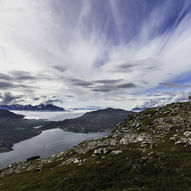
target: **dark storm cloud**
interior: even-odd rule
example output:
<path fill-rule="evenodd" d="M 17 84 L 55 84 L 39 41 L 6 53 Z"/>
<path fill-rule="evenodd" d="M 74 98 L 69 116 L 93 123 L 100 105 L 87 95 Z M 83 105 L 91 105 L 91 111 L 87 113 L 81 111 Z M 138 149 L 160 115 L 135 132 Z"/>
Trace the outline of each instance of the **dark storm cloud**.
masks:
<path fill-rule="evenodd" d="M 20 80 L 24 81 L 29 80 L 35 80 L 38 78 L 34 76 L 32 76 L 30 72 L 20 71 L 15 71 L 13 72 L 12 73 L 12 78 L 17 81 L 18 80 L 19 81 Z"/>
<path fill-rule="evenodd" d="M 50 78 L 44 74 L 39 74 L 33 75 L 29 72 L 23 71 L 13 71 L 11 72 L 6 74 L 2 73 L 0 73 L 0 80 L 11 82 L 15 82 L 30 81 L 34 81 L 42 79 L 49 80 Z"/>
<path fill-rule="evenodd" d="M 11 76 L 6 74 L 0 73 L 0 80 L 11 80 L 12 79 Z"/>
<path fill-rule="evenodd" d="M 18 96 L 14 96 L 11 92 L 5 92 L 5 93 L 0 95 L 1 100 L 1 104 L 7 104 L 16 103 L 16 100 L 22 98 L 23 96 L 22 95 Z"/>
<path fill-rule="evenodd" d="M 34 101 L 36 101 L 40 100 L 40 97 L 36 97 L 32 98 Z"/>
<path fill-rule="evenodd" d="M 126 83 L 122 81 L 125 81 L 121 79 L 111 80 L 106 79 L 93 81 L 88 81 L 76 79 L 70 79 L 69 83 L 70 82 L 73 86 L 76 86 L 83 87 L 95 92 L 106 92 L 115 91 L 121 89 L 125 89 L 134 88 L 138 87 L 133 83 Z"/>
<path fill-rule="evenodd" d="M 19 71 L 14 71 L 8 74 L 0 73 L 0 80 L 13 81 L 15 82 L 18 81 L 35 80 L 37 79 L 37 77 L 33 76 L 28 72 L 20 71 Z"/>
<path fill-rule="evenodd" d="M 96 92 L 108 92 L 117 90 L 117 88 L 116 87 L 108 86 L 101 86 L 99 87 L 91 89 Z"/>
<path fill-rule="evenodd" d="M 120 64 L 117 68 L 117 71 L 124 73 L 127 73 L 135 71 L 137 69 L 139 69 L 147 71 L 160 70 L 160 66 L 159 68 L 160 63 L 154 59 L 150 58 L 146 59 L 135 60 L 130 62 Z"/>
<path fill-rule="evenodd" d="M 23 89 L 27 88 L 32 89 L 33 87 L 28 86 L 18 83 L 14 83 L 10 82 L 0 81 L 0 89 L 5 90 L 12 89 L 21 88 L 25 88 Z"/>
<path fill-rule="evenodd" d="M 8 82 L 0 81 L 0 89 L 6 89 L 11 88 L 9 89 L 14 88 L 16 88 L 18 86 L 13 83 Z"/>
<path fill-rule="evenodd" d="M 45 74 L 47 73 L 39 73 L 35 74 L 35 75 L 29 72 L 23 71 L 15 71 L 11 72 L 11 74 L 12 80 L 19 81 L 33 81 L 45 79 L 43 80 L 48 80 L 52 79 L 50 77 Z"/>
<path fill-rule="evenodd" d="M 124 72 L 129 72 L 133 71 L 133 67 L 134 69 L 137 65 L 138 64 L 130 63 L 125 63 L 121 64 L 118 68 L 119 71 Z"/>
<path fill-rule="evenodd" d="M 117 84 L 119 85 L 114 84 L 112 85 L 108 85 L 98 86 L 92 89 L 92 91 L 101 92 L 107 92 L 114 91 L 122 89 L 127 89 L 134 88 L 138 87 L 133 83 L 124 83 L 122 84 Z"/>
<path fill-rule="evenodd" d="M 88 82 L 83 80 L 77 79 L 70 79 L 70 82 L 75 86 L 88 87 L 94 84 L 92 83 L 94 82 Z"/>
<path fill-rule="evenodd" d="M 44 103 L 46 104 L 50 104 L 59 103 L 63 103 L 63 100 L 57 99 L 49 99 Z"/>
<path fill-rule="evenodd" d="M 169 88 L 191 88 L 191 85 L 186 84 L 188 85 L 186 85 L 177 83 L 168 83 L 162 82 L 158 84 L 166 87 Z"/>
<path fill-rule="evenodd" d="M 117 87 L 119 88 L 133 88 L 137 87 L 135 84 L 131 83 L 125 83 L 127 84 L 122 84 Z"/>
<path fill-rule="evenodd" d="M 108 84 L 118 83 L 122 81 L 122 79 L 119 79 L 115 80 L 100 80 L 94 81 L 95 83 Z"/>
<path fill-rule="evenodd" d="M 71 98 L 76 96 L 70 95 L 65 95 L 65 97 Z"/>
<path fill-rule="evenodd" d="M 60 72 L 62 72 L 66 71 L 66 66 L 63 66 L 57 65 L 53 67 L 55 69 Z"/>

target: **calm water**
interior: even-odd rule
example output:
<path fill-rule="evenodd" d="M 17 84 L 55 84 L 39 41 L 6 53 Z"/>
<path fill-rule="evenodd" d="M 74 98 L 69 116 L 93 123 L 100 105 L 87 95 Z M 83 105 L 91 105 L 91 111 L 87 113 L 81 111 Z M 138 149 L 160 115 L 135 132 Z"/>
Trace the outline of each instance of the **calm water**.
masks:
<path fill-rule="evenodd" d="M 32 156 L 37 155 L 41 156 L 42 157 L 47 157 L 58 152 L 64 151 L 65 150 L 85 140 L 94 139 L 94 138 L 103 137 L 109 134 L 108 132 L 98 133 L 88 133 L 90 134 L 77 133 L 67 132 L 60 129 L 50 129 L 52 130 L 47 130 L 42 132 L 41 134 L 37 136 L 15 144 L 13 148 L 15 150 L 8 152 L 4 153 L 0 153 L 0 168 L 2 168 L 12 163 L 20 161 L 23 161 Z"/>

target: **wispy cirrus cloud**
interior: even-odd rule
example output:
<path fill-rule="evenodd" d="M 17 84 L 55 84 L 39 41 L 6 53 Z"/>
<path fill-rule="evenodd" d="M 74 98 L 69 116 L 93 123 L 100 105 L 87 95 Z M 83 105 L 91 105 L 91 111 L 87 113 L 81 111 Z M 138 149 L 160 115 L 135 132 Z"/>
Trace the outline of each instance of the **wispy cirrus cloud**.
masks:
<path fill-rule="evenodd" d="M 189 77 L 185 80 L 180 82 L 179 77 L 191 70 L 190 63 L 191 35 L 190 36 L 191 19 L 190 2 L 186 0 L 177 0 L 175 4 L 174 1 L 170 0 L 141 1 L 137 0 L 117 1 L 111 0 L 107 1 L 95 0 L 90 1 L 86 0 L 79 1 L 55 0 L 20 0 L 14 3 L 10 0 L 0 0 L 0 39 L 1 43 L 0 48 L 0 61 L 1 69 L 0 80 L 1 92 L 3 93 L 9 89 L 14 96 L 25 93 L 27 102 L 35 102 L 33 98 L 40 97 L 37 101 L 44 101 L 43 94 L 49 97 L 56 96 L 55 100 L 64 100 L 64 104 L 69 107 L 73 104 L 80 105 L 89 105 L 112 106 L 130 108 L 138 102 L 143 103 L 147 92 L 153 95 L 161 85 L 165 88 L 174 87 L 178 89 L 183 89 L 191 88 L 186 85 L 191 81 Z M 117 103 L 111 101 L 123 95 L 125 99 L 119 99 Z M 14 88 L 19 86 L 20 84 L 21 88 Z"/>

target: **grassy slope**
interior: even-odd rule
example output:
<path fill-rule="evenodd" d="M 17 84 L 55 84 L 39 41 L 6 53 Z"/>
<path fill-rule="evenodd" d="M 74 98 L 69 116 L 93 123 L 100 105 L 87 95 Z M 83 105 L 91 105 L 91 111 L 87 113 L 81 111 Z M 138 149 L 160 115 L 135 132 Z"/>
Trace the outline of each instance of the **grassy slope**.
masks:
<path fill-rule="evenodd" d="M 95 157 L 91 157 L 92 152 L 80 157 L 88 159 L 83 165 L 79 166 L 78 164 L 66 165 L 56 168 L 52 168 L 58 165 L 55 163 L 46 165 L 41 172 L 36 172 L 34 171 L 10 175 L 0 179 L 0 190 L 9 191 L 50 191 L 83 190 L 81 191 L 90 190 L 123 190 L 121 189 L 131 190 L 160 191 L 174 191 L 191 190 L 191 149 L 185 148 L 181 146 L 174 148 L 174 144 L 168 142 L 162 143 L 156 148 L 154 153 L 150 155 L 150 159 L 146 157 L 148 156 L 138 149 L 138 145 L 134 144 L 129 145 L 128 147 L 120 146 L 124 151 L 124 152 L 118 155 L 107 154 L 103 159 L 101 155 Z"/>

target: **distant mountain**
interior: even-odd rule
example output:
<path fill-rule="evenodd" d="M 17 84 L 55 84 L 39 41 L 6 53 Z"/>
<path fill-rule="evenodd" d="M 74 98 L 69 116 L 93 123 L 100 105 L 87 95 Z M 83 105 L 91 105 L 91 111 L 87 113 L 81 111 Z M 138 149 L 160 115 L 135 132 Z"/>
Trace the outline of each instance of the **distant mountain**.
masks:
<path fill-rule="evenodd" d="M 132 109 L 132 111 L 137 112 L 142 111 L 146 109 L 146 107 L 136 107 Z"/>
<path fill-rule="evenodd" d="M 62 108 L 51 104 L 46 104 L 34 105 L 34 106 L 30 104 L 28 105 L 12 104 L 14 105 L 0 105 L 0 109 L 8 110 L 17 111 L 66 111 Z"/>
<path fill-rule="evenodd" d="M 69 108 L 72 110 L 95 110 L 93 111 L 98 110 L 103 109 L 101 107 L 97 106 L 91 106 L 87 107 L 83 107 L 73 108 Z"/>
<path fill-rule="evenodd" d="M 77 132 L 81 132 L 86 133 L 93 132 L 108 131 L 113 129 L 117 124 L 121 122 L 126 118 L 128 114 L 132 113 L 131 111 L 127 111 L 120 109 L 107 108 L 107 109 L 100 110 L 96 111 L 89 112 L 85 114 L 80 117 L 73 119 L 67 119 L 63 121 L 52 122 L 48 122 L 41 128 L 44 129 L 60 128 L 67 131 Z"/>
<path fill-rule="evenodd" d="M 6 110 L 0 109 L 0 119 L 3 118 L 19 119 L 25 118 L 24 117 L 23 115 L 19 115 L 12 112 Z"/>

